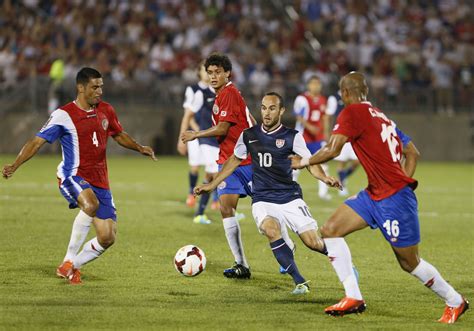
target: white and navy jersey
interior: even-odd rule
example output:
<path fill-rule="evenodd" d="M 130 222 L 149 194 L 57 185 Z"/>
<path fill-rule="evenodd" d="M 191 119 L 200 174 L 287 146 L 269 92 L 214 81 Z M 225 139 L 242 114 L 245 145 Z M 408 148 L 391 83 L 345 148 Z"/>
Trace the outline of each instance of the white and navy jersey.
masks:
<path fill-rule="evenodd" d="M 327 103 L 326 114 L 337 117 L 339 114 L 344 108 L 344 104 L 342 100 L 342 98 L 339 91 L 335 94 L 330 96 L 328 99 Z"/>
<path fill-rule="evenodd" d="M 193 94 L 192 100 L 190 104 L 185 103 L 188 107 L 195 115 L 195 119 L 198 125 L 200 130 L 205 130 L 210 128 L 213 126 L 212 117 L 212 111 L 214 104 L 215 98 L 216 96 L 213 89 L 202 82 L 199 82 L 189 87 L 192 90 Z M 199 143 L 213 146 L 218 147 L 218 140 L 214 137 L 206 137 L 204 138 L 198 138 Z"/>
<path fill-rule="evenodd" d="M 253 194 L 252 199 L 252 204 L 261 201 L 279 204 L 283 204 L 302 197 L 302 192 L 299 184 L 293 181 L 291 163 L 289 156 L 296 154 L 302 157 L 310 157 L 311 154 L 307 147 L 303 137 L 297 130 L 291 129 L 281 125 L 276 129 L 270 132 L 265 131 L 263 127 L 258 125 L 243 131 L 236 144 L 234 152 L 235 156 L 240 159 L 246 159 L 248 154 L 251 154 L 253 172 L 252 189 Z"/>

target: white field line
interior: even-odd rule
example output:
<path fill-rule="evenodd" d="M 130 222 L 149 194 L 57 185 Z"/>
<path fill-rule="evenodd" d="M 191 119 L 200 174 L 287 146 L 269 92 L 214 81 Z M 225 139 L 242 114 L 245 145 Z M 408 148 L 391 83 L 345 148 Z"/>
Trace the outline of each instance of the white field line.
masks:
<path fill-rule="evenodd" d="M 121 206 L 131 205 L 136 206 L 157 206 L 155 205 L 170 207 L 185 207 L 184 202 L 173 200 L 162 200 L 158 201 L 154 200 L 140 200 L 128 199 L 126 200 L 116 200 L 116 205 L 120 207 Z M 67 203 L 59 196 L 57 197 L 47 196 L 31 196 L 25 195 L 21 196 L 17 195 L 0 195 L 0 201 L 12 201 L 45 202 L 57 204 L 63 204 Z M 440 217 L 449 218 L 474 218 L 474 214 L 469 212 L 452 212 L 440 214 L 440 213 L 433 211 L 422 211 L 418 213 L 420 217 L 436 218 Z M 318 212 L 330 213 L 334 211 L 334 208 L 324 207 L 316 208 L 312 207 L 312 213 L 317 215 Z M 240 205 L 238 210 L 251 210 L 251 206 L 247 205 Z"/>

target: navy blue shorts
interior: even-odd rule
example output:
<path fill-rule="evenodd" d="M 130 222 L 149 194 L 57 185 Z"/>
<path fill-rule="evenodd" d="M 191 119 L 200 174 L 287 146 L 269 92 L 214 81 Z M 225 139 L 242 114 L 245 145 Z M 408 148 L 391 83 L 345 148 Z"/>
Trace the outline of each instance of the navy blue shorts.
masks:
<path fill-rule="evenodd" d="M 420 242 L 420 233 L 417 200 L 413 190 L 407 186 L 389 197 L 379 201 L 372 200 L 366 190 L 360 191 L 356 197 L 347 199 L 345 203 L 364 219 L 372 229 L 379 228 L 387 241 L 393 246 L 398 247 L 406 247 L 415 245 Z"/>
<path fill-rule="evenodd" d="M 71 209 L 78 208 L 78 204 L 77 200 L 80 193 L 84 190 L 89 188 L 93 190 L 99 202 L 99 207 L 96 213 L 96 217 L 100 219 L 111 219 L 116 222 L 116 209 L 114 204 L 112 195 L 110 190 L 99 188 L 91 185 L 85 180 L 79 176 L 72 176 L 67 178 L 60 183 L 59 189 L 61 193 L 64 197 L 69 203 L 69 208 Z"/>
<path fill-rule="evenodd" d="M 305 144 L 307 145 L 307 147 L 311 153 L 311 154 L 315 154 L 318 150 L 325 146 L 326 142 L 323 140 L 319 141 L 317 141 Z"/>
<path fill-rule="evenodd" d="M 218 185 L 217 189 L 217 193 L 219 197 L 224 194 L 238 194 L 242 197 L 251 196 L 252 192 L 252 175 L 253 177 L 252 165 L 247 165 L 243 166 L 240 166 L 229 176 L 222 182 Z M 219 172 L 222 168 L 222 165 L 219 165 Z"/>

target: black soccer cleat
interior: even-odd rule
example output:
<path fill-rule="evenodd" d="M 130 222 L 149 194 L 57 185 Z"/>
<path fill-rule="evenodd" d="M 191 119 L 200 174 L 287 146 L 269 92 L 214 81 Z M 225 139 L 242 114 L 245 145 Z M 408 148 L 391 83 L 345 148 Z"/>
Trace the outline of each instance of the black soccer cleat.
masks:
<path fill-rule="evenodd" d="M 236 264 L 230 268 L 224 270 L 223 275 L 228 278 L 243 279 L 249 279 L 251 275 L 250 269 L 240 264 Z"/>

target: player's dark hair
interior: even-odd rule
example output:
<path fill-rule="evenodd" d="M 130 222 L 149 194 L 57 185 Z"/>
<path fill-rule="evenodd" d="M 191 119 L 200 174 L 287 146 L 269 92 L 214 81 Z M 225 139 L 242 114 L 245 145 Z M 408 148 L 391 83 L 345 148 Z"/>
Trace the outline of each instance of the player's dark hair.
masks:
<path fill-rule="evenodd" d="M 313 80 L 316 80 L 321 81 L 320 77 L 316 75 L 311 75 L 306 81 L 307 84 Z"/>
<path fill-rule="evenodd" d="M 274 96 L 278 98 L 279 102 L 279 108 L 285 107 L 284 106 L 283 98 L 279 93 L 275 92 L 271 91 L 272 92 L 267 92 L 264 96 L 264 97 L 267 96 Z"/>
<path fill-rule="evenodd" d="M 219 67 L 219 66 L 223 68 L 225 72 L 232 71 L 232 64 L 230 60 L 226 55 L 219 53 L 212 53 L 206 60 L 204 64 L 206 70 L 207 70 L 209 66 L 214 65 Z"/>
<path fill-rule="evenodd" d="M 76 78 L 76 84 L 87 85 L 90 80 L 93 79 L 102 78 L 102 76 L 99 71 L 95 69 L 87 67 L 84 67 L 77 73 Z"/>

